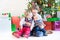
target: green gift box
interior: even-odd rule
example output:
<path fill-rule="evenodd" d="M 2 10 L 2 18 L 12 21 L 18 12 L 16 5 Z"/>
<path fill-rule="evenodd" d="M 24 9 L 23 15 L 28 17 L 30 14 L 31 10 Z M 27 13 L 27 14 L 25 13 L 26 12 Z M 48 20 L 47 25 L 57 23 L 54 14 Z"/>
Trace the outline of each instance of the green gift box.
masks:
<path fill-rule="evenodd" d="M 11 24 L 11 31 L 14 32 L 16 31 L 16 25 L 15 24 Z"/>
<path fill-rule="evenodd" d="M 47 21 L 52 22 L 58 21 L 60 19 L 58 18 L 47 18 Z"/>
<path fill-rule="evenodd" d="M 60 17 L 59 20 L 60 22 Z"/>

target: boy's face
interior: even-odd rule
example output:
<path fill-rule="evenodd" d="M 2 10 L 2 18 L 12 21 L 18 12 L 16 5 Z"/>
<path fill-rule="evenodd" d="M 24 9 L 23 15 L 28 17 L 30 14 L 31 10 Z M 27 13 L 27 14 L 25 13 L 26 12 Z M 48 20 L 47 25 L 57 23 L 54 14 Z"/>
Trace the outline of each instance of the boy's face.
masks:
<path fill-rule="evenodd" d="M 35 15 L 37 14 L 37 11 L 36 10 L 32 10 L 32 14 Z"/>
<path fill-rule="evenodd" d="M 32 1 L 32 5 L 35 5 L 34 1 L 33 3 Z"/>

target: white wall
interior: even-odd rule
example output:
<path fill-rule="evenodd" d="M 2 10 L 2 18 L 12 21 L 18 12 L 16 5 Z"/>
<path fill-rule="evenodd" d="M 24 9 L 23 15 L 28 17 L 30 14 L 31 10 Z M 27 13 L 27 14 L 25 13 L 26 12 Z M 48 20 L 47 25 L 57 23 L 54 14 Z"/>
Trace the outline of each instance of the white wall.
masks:
<path fill-rule="evenodd" d="M 16 16 L 17 14 L 18 16 L 22 14 L 24 10 L 24 9 L 28 8 L 26 6 L 28 2 L 28 0 L 0 0 L 0 15 L 2 13 L 6 13 L 11 12 L 11 14 Z"/>

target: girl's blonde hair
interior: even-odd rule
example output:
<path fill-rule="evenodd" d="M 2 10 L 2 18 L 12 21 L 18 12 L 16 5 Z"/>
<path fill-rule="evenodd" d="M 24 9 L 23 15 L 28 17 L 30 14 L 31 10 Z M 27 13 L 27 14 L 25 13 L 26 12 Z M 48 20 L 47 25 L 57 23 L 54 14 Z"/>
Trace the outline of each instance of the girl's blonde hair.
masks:
<path fill-rule="evenodd" d="M 29 15 L 29 11 L 25 10 L 24 15 L 25 13 L 25 17 L 27 17 Z"/>

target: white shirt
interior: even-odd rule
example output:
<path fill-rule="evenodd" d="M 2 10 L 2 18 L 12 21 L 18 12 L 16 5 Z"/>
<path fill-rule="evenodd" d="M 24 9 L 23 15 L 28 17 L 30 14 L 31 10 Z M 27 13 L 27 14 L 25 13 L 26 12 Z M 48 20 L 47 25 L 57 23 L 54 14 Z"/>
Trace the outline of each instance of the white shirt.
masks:
<path fill-rule="evenodd" d="M 25 24 L 25 18 L 21 18 L 20 25 L 23 29 L 23 24 Z M 32 30 L 34 26 L 34 21 L 32 19 L 32 24 L 30 28 Z"/>
<path fill-rule="evenodd" d="M 38 18 L 38 20 L 42 20 L 42 19 L 41 15 L 37 14 L 36 15 Z"/>
<path fill-rule="evenodd" d="M 35 15 L 39 18 L 36 20 L 41 20 L 43 24 L 42 23 L 41 28 L 44 28 L 46 26 L 43 22 L 41 15 L 37 14 Z"/>

